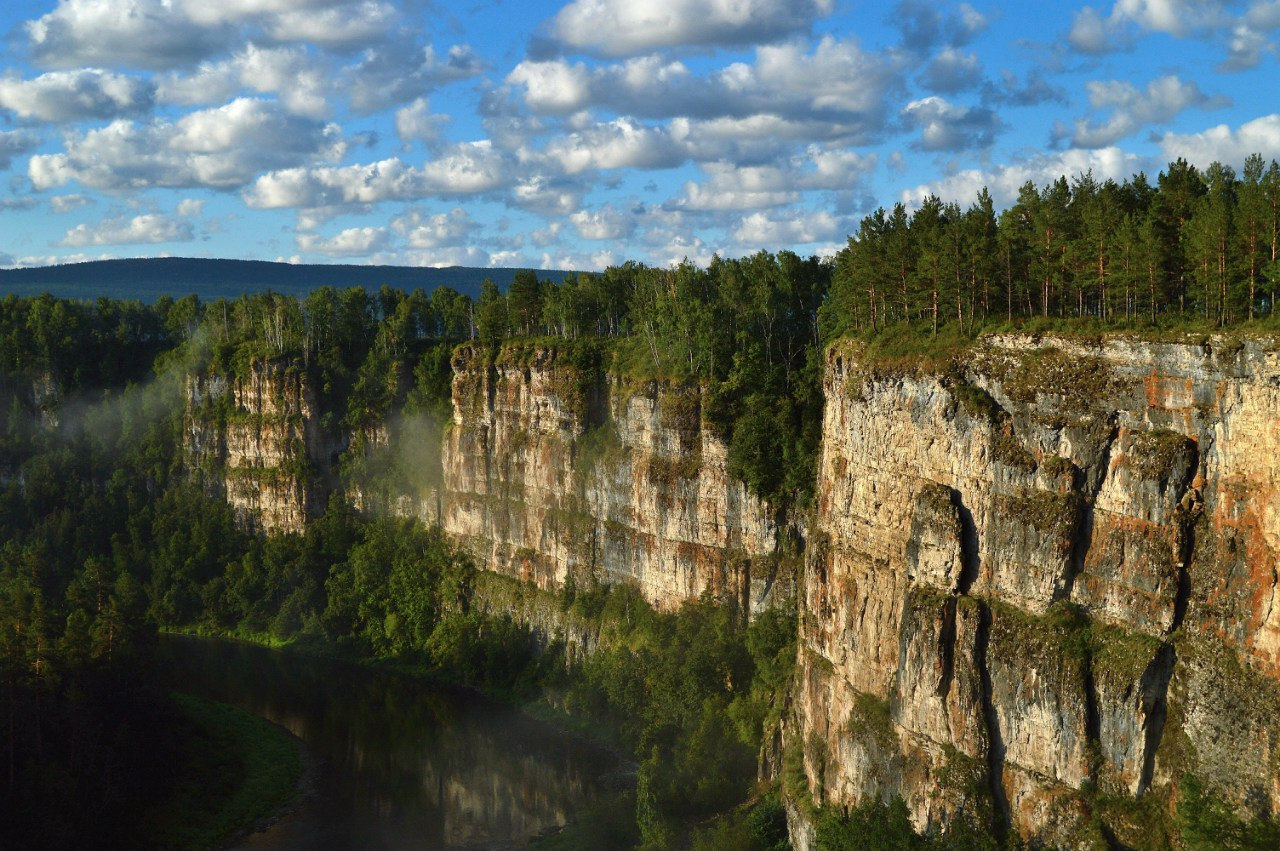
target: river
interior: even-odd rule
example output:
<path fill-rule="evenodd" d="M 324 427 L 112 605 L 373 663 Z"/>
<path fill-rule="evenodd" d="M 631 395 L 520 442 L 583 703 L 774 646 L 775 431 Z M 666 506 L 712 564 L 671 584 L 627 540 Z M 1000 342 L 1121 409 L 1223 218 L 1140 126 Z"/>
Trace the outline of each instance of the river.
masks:
<path fill-rule="evenodd" d="M 607 793 L 605 780 L 618 761 L 605 750 L 474 694 L 330 659 L 287 653 L 236 642 L 174 637 L 164 642 L 175 671 L 175 689 L 241 707 L 290 730 L 304 742 L 314 760 L 310 795 L 300 807 L 262 832 L 252 834 L 234 847 L 243 849 L 399 851 L 403 849 L 520 848 L 530 836 L 565 823 Z"/>

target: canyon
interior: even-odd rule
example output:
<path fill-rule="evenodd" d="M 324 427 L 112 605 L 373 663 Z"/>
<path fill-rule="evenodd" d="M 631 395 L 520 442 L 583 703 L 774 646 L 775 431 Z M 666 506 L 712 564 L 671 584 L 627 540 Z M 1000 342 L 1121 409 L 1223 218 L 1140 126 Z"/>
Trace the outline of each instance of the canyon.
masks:
<path fill-rule="evenodd" d="M 1273 340 L 1221 336 L 1160 341 L 1120 335 L 1103 338 L 992 336 L 948 355 L 893 360 L 850 340 L 826 349 L 821 452 L 812 506 L 783 508 L 759 500 L 729 472 L 726 441 L 705 422 L 706 390 L 694 384 L 619 375 L 550 344 L 514 342 L 497 351 L 466 343 L 453 352 L 452 417 L 437 430 L 439 468 L 386 502 L 392 510 L 438 524 L 494 576 L 483 583 L 485 604 L 588 653 L 594 640 L 537 595 L 573 584 L 630 583 L 661 610 L 708 592 L 734 598 L 747 612 L 794 606 L 799 627 L 795 674 L 782 719 L 766 747 L 762 771 L 783 780 L 794 847 L 809 848 L 818 812 L 901 798 L 917 831 L 938 834 L 964 823 L 1049 846 L 1139 845 L 1144 825 L 1177 809 L 1182 777 L 1192 774 L 1240 815 L 1280 815 L 1280 354 Z M 363 484 L 346 477 L 339 457 L 362 445 L 372 452 L 413 435 L 395 415 L 370 434 L 337 427 L 300 364 L 261 359 L 240 375 L 190 375 L 184 429 L 187 466 L 248 525 L 266 532 L 297 532 L 334 492 L 366 508 L 376 501 Z"/>

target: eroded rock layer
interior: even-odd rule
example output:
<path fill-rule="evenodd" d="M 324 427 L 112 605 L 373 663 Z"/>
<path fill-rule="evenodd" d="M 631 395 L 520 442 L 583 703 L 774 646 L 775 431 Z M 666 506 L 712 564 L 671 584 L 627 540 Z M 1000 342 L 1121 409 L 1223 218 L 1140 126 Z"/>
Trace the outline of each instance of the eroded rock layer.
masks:
<path fill-rule="evenodd" d="M 942 369 L 891 369 L 869 361 L 857 344 L 838 344 L 828 352 L 823 440 L 811 543 L 800 594 L 801 645 L 788 746 L 801 752 L 807 797 L 815 804 L 845 806 L 900 796 L 921 831 L 946 831 L 962 816 L 979 829 L 1011 831 L 1043 844 L 1075 846 L 1130 830 L 1115 800 L 1175 795 L 1178 778 L 1191 771 L 1243 813 L 1274 815 L 1280 807 L 1280 661 L 1277 556 L 1280 539 L 1280 357 L 1256 343 L 1212 341 L 1194 344 L 993 338 Z"/>
<path fill-rule="evenodd" d="M 651 382 L 632 384 L 567 363 L 553 347 L 508 347 L 494 360 L 480 347 L 461 347 L 454 358 L 453 421 L 444 438 L 442 525 L 491 569 L 554 589 L 570 579 L 634 583 L 653 604 L 668 609 L 709 589 L 739 596 L 755 609 L 768 603 L 788 580 L 773 557 L 778 531 L 773 512 L 726 472 L 726 446 L 703 425 L 699 388 Z"/>

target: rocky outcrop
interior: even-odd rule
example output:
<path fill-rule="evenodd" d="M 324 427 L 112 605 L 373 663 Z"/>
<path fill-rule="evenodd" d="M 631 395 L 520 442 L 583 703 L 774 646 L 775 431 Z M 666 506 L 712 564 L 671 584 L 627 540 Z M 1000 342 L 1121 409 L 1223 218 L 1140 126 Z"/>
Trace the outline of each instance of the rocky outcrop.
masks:
<path fill-rule="evenodd" d="M 470 548 L 481 565 L 553 589 L 568 581 L 631 582 L 656 606 L 671 608 L 707 589 L 738 595 L 755 610 L 789 594 L 788 575 L 774 556 L 778 527 L 774 513 L 726 472 L 726 446 L 702 424 L 700 388 L 656 382 L 629 383 L 550 346 L 511 345 L 494 357 L 479 347 L 462 346 L 454 355 L 453 420 L 444 440 L 443 528 Z"/>
<path fill-rule="evenodd" d="M 244 376 L 229 377 L 221 375 L 187 377 L 184 423 L 184 446 L 188 467 L 197 472 L 211 491 L 223 495 L 245 525 L 269 532 L 300 532 L 317 505 L 315 474 L 319 462 L 323 462 L 326 443 L 321 437 L 315 397 L 302 370 L 284 360 L 254 360 Z"/>
<path fill-rule="evenodd" d="M 1072 846 L 1124 834 L 1099 801 L 1155 794 L 1173 802 L 1179 777 L 1192 771 L 1243 814 L 1274 815 L 1280 808 L 1280 679 L 1276 561 L 1280 546 L 1280 356 L 1256 342 L 1153 343 L 1133 340 L 1081 341 L 991 338 L 942 368 L 887 368 L 867 358 L 855 343 L 836 344 L 828 353 L 823 440 L 813 532 L 802 583 L 798 687 L 786 738 L 803 756 L 809 799 L 841 807 L 900 795 L 919 830 L 945 832 L 958 819 L 1046 844 Z"/>

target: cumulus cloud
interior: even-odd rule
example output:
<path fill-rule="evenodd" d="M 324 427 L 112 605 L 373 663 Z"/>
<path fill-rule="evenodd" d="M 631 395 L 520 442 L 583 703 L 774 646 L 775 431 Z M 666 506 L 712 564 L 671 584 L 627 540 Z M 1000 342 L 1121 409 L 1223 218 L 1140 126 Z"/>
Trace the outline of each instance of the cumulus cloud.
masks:
<path fill-rule="evenodd" d="M 566 216 L 581 206 L 581 200 L 584 190 L 583 180 L 539 173 L 522 178 L 511 189 L 511 202 L 517 207 L 546 216 Z"/>
<path fill-rule="evenodd" d="M 367 114 L 409 102 L 444 84 L 473 77 L 480 73 L 482 65 L 468 45 L 453 45 L 442 58 L 431 45 L 421 46 L 411 39 L 400 38 L 364 51 L 359 61 L 342 68 L 337 77 L 337 85 L 345 94 L 356 114 Z"/>
<path fill-rule="evenodd" d="M 826 149 L 811 145 L 804 155 L 790 158 L 780 163 L 755 166 L 742 166 L 729 162 L 709 163 L 703 166 L 708 178 L 702 182 L 686 182 L 682 196 L 674 204 L 676 208 L 693 211 L 742 211 L 787 205 L 799 200 L 800 192 L 811 190 L 846 191 L 854 189 L 876 167 L 875 155 L 862 155 L 843 149 Z"/>
<path fill-rule="evenodd" d="M 336 50 L 354 50 L 381 41 L 399 20 L 398 12 L 391 4 L 377 0 L 362 0 L 362 2 L 332 4 L 327 8 L 303 8 L 291 7 L 266 17 L 263 22 L 263 28 L 270 37 L 283 42 L 296 41 L 319 45 Z"/>
<path fill-rule="evenodd" d="M 524 257 L 517 255 L 501 258 L 492 255 L 481 247 L 470 245 L 454 245 L 428 249 L 412 249 L 374 254 L 369 258 L 369 262 L 376 264 L 439 268 L 458 266 L 477 267 L 504 266 L 517 266 L 526 267 L 530 265 Z"/>
<path fill-rule="evenodd" d="M 395 7 L 382 0 L 161 0 L 60 0 L 57 8 L 24 26 L 33 56 L 41 64 L 58 67 L 129 65 L 136 68 L 165 69 L 192 66 L 230 48 L 246 34 L 279 43 L 305 41 L 335 50 L 350 51 L 380 43 L 399 21 Z"/>
<path fill-rule="evenodd" d="M 830 241 L 842 235 L 842 225 L 836 217 L 827 211 L 809 211 L 805 210 L 779 214 L 757 212 L 744 217 L 733 230 L 732 236 L 740 245 L 776 249 Z"/>
<path fill-rule="evenodd" d="M 54 196 L 49 199 L 49 206 L 52 211 L 59 214 L 69 212 L 75 209 L 94 203 L 92 199 L 85 195 L 81 194 L 69 194 L 65 195 Z"/>
<path fill-rule="evenodd" d="M 303 233 L 296 236 L 297 247 L 301 251 L 326 255 L 332 257 L 354 257 L 365 256 L 383 249 L 389 244 L 390 236 L 385 228 L 367 227 L 346 228 L 330 238 L 311 233 Z"/>
<path fill-rule="evenodd" d="M 611 205 L 607 205 L 593 210 L 579 210 L 570 216 L 570 221 L 583 239 L 596 241 L 620 239 L 629 236 L 635 227 L 635 220 L 630 214 Z"/>
<path fill-rule="evenodd" d="M 561 59 L 522 62 L 507 76 L 507 83 L 522 90 L 525 106 L 537 113 L 567 116 L 594 107 L 637 118 L 686 118 L 693 122 L 760 118 L 805 127 L 805 132 L 823 130 L 823 138 L 842 138 L 849 142 L 864 140 L 883 132 L 888 99 L 903 88 L 901 60 L 892 55 L 865 51 L 854 42 L 826 36 L 809 49 L 800 43 L 761 46 L 751 64 L 737 62 L 707 75 L 694 74 L 682 61 L 649 55 L 595 68 Z"/>
<path fill-rule="evenodd" d="M 614 121 L 598 124 L 587 129 L 553 139 L 547 146 L 545 156 L 557 164 L 564 173 L 572 175 L 591 170 L 626 168 L 656 169 L 675 167 L 688 157 L 687 149 L 664 128 L 647 126 L 629 118 L 619 118 Z"/>
<path fill-rule="evenodd" d="M 479 224 L 472 219 L 468 213 L 461 208 L 456 207 L 445 213 L 430 215 L 416 209 L 396 218 L 392 221 L 392 227 L 399 235 L 403 236 L 410 247 L 416 249 L 437 249 L 462 243 L 480 228 Z"/>
<path fill-rule="evenodd" d="M 907 126 L 919 129 L 921 134 L 918 146 L 925 151 L 955 151 L 988 147 L 994 142 L 996 134 L 1004 127 L 995 112 L 984 108 L 955 105 L 940 97 L 932 96 L 910 102 L 904 109 L 901 117 Z"/>
<path fill-rule="evenodd" d="M 5 170 L 10 167 L 14 158 L 20 156 L 33 149 L 40 143 L 40 138 L 34 134 L 23 130 L 15 130 L 11 131 L 0 131 L 0 170 Z"/>
<path fill-rule="evenodd" d="M 1042 186 L 1064 175 L 1078 175 L 1091 171 L 1097 179 L 1121 181 L 1140 171 L 1149 169 L 1150 163 L 1143 158 L 1114 146 L 1095 150 L 1072 149 L 1067 151 L 1040 155 L 987 169 L 965 169 L 937 180 L 906 189 L 900 195 L 901 202 L 913 207 L 918 206 L 928 195 L 935 195 L 945 201 L 955 201 L 963 205 L 972 203 L 983 186 L 988 188 L 997 206 L 1007 206 L 1016 199 L 1020 187 L 1028 181 Z"/>
<path fill-rule="evenodd" d="M 776 41 L 808 31 L 815 20 L 831 12 L 833 0 L 575 0 L 560 11 L 552 22 L 551 31 L 563 44 L 599 55 L 616 57 L 647 52 L 659 48 L 689 45 L 714 46 L 736 46 Z"/>
<path fill-rule="evenodd" d="M 194 21 L 168 0 L 61 0 L 55 10 L 25 25 L 31 51 L 40 64 L 63 67 L 127 65 L 140 68 L 169 68 L 192 63 L 215 52 L 226 43 L 231 31 L 219 22 L 209 25 Z"/>
<path fill-rule="evenodd" d="M 450 120 L 449 116 L 431 113 L 429 101 L 425 98 L 420 97 L 407 106 L 397 110 L 395 114 L 395 124 L 397 136 L 404 142 L 420 141 L 433 142 L 438 139 L 442 128 Z"/>
<path fill-rule="evenodd" d="M 953 8 L 948 8 L 937 0 L 902 0 L 894 8 L 888 20 L 901 31 L 903 47 L 918 53 L 926 53 L 941 45 L 956 47 L 966 44 L 987 27 L 986 18 L 968 3 L 962 3 Z"/>
<path fill-rule="evenodd" d="M 194 237 L 191 223 L 156 214 L 144 214 L 129 219 L 119 218 L 107 219 L 95 225 L 80 224 L 68 230 L 61 244 L 67 246 L 79 247 L 91 245 L 148 244 L 191 241 Z"/>
<path fill-rule="evenodd" d="M 509 182 L 513 165 L 486 140 L 454 145 L 437 158 L 424 164 L 421 168 L 409 166 L 396 157 L 368 164 L 312 168 L 298 167 L 273 171 L 258 178 L 243 194 L 250 207 L 262 209 L 294 207 L 312 208 L 343 204 L 414 200 L 434 196 L 481 194 L 499 189 Z"/>
<path fill-rule="evenodd" d="M 243 98 L 219 108 L 192 112 L 173 123 L 159 122 L 143 125 L 121 120 L 83 134 L 68 134 L 64 152 L 31 157 L 27 173 L 38 190 L 77 182 L 89 187 L 111 191 L 157 187 L 208 187 L 225 189 L 243 186 L 261 172 L 319 158 L 335 157 L 344 150 L 337 127 L 289 115 L 272 102 Z"/>
<path fill-rule="evenodd" d="M 1280 158 L 1280 114 L 1273 113 L 1250 121 L 1233 130 L 1224 124 L 1193 134 L 1165 133 L 1160 140 L 1160 145 L 1166 159 L 1171 160 L 1181 157 L 1198 166 L 1205 167 L 1215 161 L 1240 166 L 1248 155 L 1258 153 L 1269 159 Z"/>
<path fill-rule="evenodd" d="M 207 202 L 203 199 L 194 199 L 189 198 L 180 200 L 175 210 L 179 216 L 190 218 L 197 218 L 203 215 L 204 208 Z"/>
<path fill-rule="evenodd" d="M 1015 73 L 1008 69 L 1001 69 L 998 81 L 989 81 L 984 84 L 982 94 L 984 103 L 1004 104 L 1014 106 L 1032 106 L 1052 102 L 1062 104 L 1067 104 L 1067 96 L 1062 88 L 1049 82 L 1041 70 L 1033 68 L 1020 80 Z"/>
<path fill-rule="evenodd" d="M 1169 122 L 1186 109 L 1194 107 L 1205 108 L 1229 106 L 1230 100 L 1220 97 L 1211 97 L 1203 93 L 1195 82 L 1185 82 L 1171 75 L 1152 80 L 1143 91 L 1126 81 L 1091 81 L 1086 86 L 1091 107 L 1096 110 L 1111 109 L 1111 115 L 1102 121 L 1078 119 L 1071 134 L 1072 146 L 1091 148 L 1105 147 L 1151 124 Z"/>
<path fill-rule="evenodd" d="M 964 52 L 955 48 L 948 47 L 932 59 L 919 76 L 918 81 L 927 89 L 944 94 L 953 94 L 978 87 L 982 83 L 983 75 L 981 65 L 976 54 Z"/>
<path fill-rule="evenodd" d="M 63 122 L 91 119 L 106 119 L 149 110 L 154 102 L 154 86 L 138 78 L 94 69 L 80 69 L 73 71 L 52 71 L 27 81 L 11 73 L 0 78 L 0 107 L 12 111 L 20 118 L 51 122 Z"/>
<path fill-rule="evenodd" d="M 216 63 L 202 63 L 195 73 L 187 75 L 170 74 L 163 78 L 158 86 L 157 97 L 162 102 L 181 104 L 204 104 L 222 101 L 234 94 L 244 90 L 275 94 L 289 112 L 318 118 L 328 115 L 331 110 L 328 101 L 329 76 L 323 64 L 301 47 L 262 47 L 249 43 L 230 58 Z"/>
<path fill-rule="evenodd" d="M 1179 39 L 1227 36 L 1228 57 L 1222 65 L 1222 70 L 1238 70 L 1256 65 L 1263 51 L 1271 49 L 1262 35 L 1262 21 L 1268 14 L 1254 11 L 1272 5 L 1268 2 L 1254 2 L 1244 16 L 1232 15 L 1233 0 L 1116 0 L 1107 16 L 1093 6 L 1085 6 L 1077 12 L 1067 38 L 1069 44 L 1078 52 L 1095 55 L 1132 48 L 1135 34 L 1162 33 Z"/>

